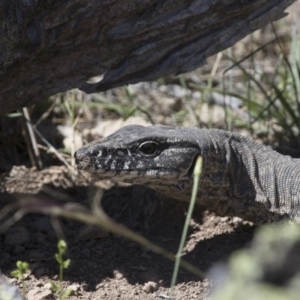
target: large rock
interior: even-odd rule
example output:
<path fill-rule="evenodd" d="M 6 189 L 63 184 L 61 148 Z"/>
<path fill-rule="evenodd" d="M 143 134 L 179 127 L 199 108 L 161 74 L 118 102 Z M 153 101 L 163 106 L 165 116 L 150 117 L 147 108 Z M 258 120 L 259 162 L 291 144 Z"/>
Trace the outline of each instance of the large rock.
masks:
<path fill-rule="evenodd" d="M 73 88 L 79 88 L 85 92 L 92 93 L 131 83 L 156 79 L 167 75 L 188 72 L 204 64 L 206 58 L 230 46 L 255 30 L 284 16 L 283 11 L 295 0 L 258 0 L 254 1 L 226 0 L 190 0 L 129 0 L 118 1 L 108 0 L 96 1 L 66 0 L 62 1 L 44 0 L 0 0 L 0 114 L 30 105 L 51 95 Z M 87 82 L 92 76 L 105 75 L 99 83 Z"/>

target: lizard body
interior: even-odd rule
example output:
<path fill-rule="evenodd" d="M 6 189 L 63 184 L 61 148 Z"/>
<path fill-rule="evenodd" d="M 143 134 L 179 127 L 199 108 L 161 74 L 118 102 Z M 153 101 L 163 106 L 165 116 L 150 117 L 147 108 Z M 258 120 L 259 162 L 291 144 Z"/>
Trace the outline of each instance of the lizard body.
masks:
<path fill-rule="evenodd" d="M 257 143 L 239 134 L 215 129 L 207 129 L 161 126 L 144 127 L 137 125 L 131 125 L 122 128 L 106 138 L 86 145 L 76 152 L 75 157 L 78 169 L 87 171 L 101 178 L 147 186 L 168 197 L 189 201 L 191 194 L 193 179 L 193 169 L 198 156 L 203 156 L 203 168 L 197 198 L 197 202 L 220 215 L 228 215 L 237 216 L 258 223 L 271 222 L 286 216 L 300 223 L 300 159 L 295 159 L 280 154 L 268 147 Z"/>

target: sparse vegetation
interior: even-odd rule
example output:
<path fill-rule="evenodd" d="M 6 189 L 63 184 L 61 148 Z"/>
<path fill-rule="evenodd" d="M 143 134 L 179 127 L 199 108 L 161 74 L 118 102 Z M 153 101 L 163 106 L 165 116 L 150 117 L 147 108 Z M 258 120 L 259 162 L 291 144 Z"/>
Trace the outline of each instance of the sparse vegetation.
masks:
<path fill-rule="evenodd" d="M 68 288 L 64 290 L 63 287 L 63 273 L 64 269 L 66 269 L 70 266 L 71 260 L 69 259 L 64 260 L 64 256 L 67 250 L 67 245 L 65 241 L 64 240 L 60 240 L 57 245 L 58 251 L 59 252 L 55 254 L 56 261 L 58 262 L 59 266 L 59 283 L 57 284 L 53 282 L 51 282 L 51 287 L 54 292 L 58 294 L 60 300 L 62 300 L 66 299 L 70 296 L 73 291 L 72 289 Z"/>
<path fill-rule="evenodd" d="M 26 294 L 25 279 L 25 275 L 29 270 L 29 264 L 26 262 L 21 261 L 17 261 L 16 264 L 16 266 L 17 268 L 11 272 L 11 275 L 17 279 L 21 281 L 22 293 L 23 296 L 26 300 Z"/>

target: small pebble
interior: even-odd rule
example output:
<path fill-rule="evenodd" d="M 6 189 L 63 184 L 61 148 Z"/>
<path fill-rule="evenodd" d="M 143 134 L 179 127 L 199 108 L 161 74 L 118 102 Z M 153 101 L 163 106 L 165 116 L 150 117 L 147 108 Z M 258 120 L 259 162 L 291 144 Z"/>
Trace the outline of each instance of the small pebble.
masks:
<path fill-rule="evenodd" d="M 31 290 L 27 293 L 27 300 L 43 300 L 50 299 L 51 296 L 52 298 L 52 291 L 47 289 L 48 290 L 43 290 L 43 291 L 39 288 L 35 288 Z"/>
<path fill-rule="evenodd" d="M 113 275 L 114 273 L 114 278 L 119 280 L 123 278 L 124 276 L 120 271 L 116 270 L 114 270 Z"/>
<path fill-rule="evenodd" d="M 80 289 L 80 285 L 78 284 L 74 284 L 69 286 L 66 288 L 72 291 L 71 295 L 72 294 L 77 294 L 77 293 Z"/>
<path fill-rule="evenodd" d="M 50 282 L 47 282 L 44 286 L 44 288 L 49 289 L 51 289 L 52 285 Z"/>
<path fill-rule="evenodd" d="M 158 284 L 156 282 L 150 281 L 148 282 L 144 285 L 143 290 L 144 291 L 147 293 L 152 293 L 158 290 Z"/>

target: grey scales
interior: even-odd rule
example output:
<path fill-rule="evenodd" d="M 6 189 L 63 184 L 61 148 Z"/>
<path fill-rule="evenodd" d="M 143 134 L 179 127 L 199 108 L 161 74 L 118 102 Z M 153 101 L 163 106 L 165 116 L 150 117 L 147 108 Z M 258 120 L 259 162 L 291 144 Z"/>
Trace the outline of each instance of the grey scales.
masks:
<path fill-rule="evenodd" d="M 137 125 L 131 125 L 122 128 L 109 136 L 100 140 L 91 142 L 78 150 L 75 154 L 75 158 L 78 169 L 92 173 L 100 178 L 146 186 L 165 196 L 180 200 L 190 201 L 193 181 L 193 170 L 198 156 L 203 156 L 203 168 L 197 196 L 197 203 L 209 210 L 221 215 L 237 216 L 255 223 L 264 223 L 276 221 L 286 217 L 300 223 L 300 159 L 296 159 L 283 155 L 240 134 L 216 129 L 203 129 L 165 126 L 159 125 L 148 127 Z"/>

